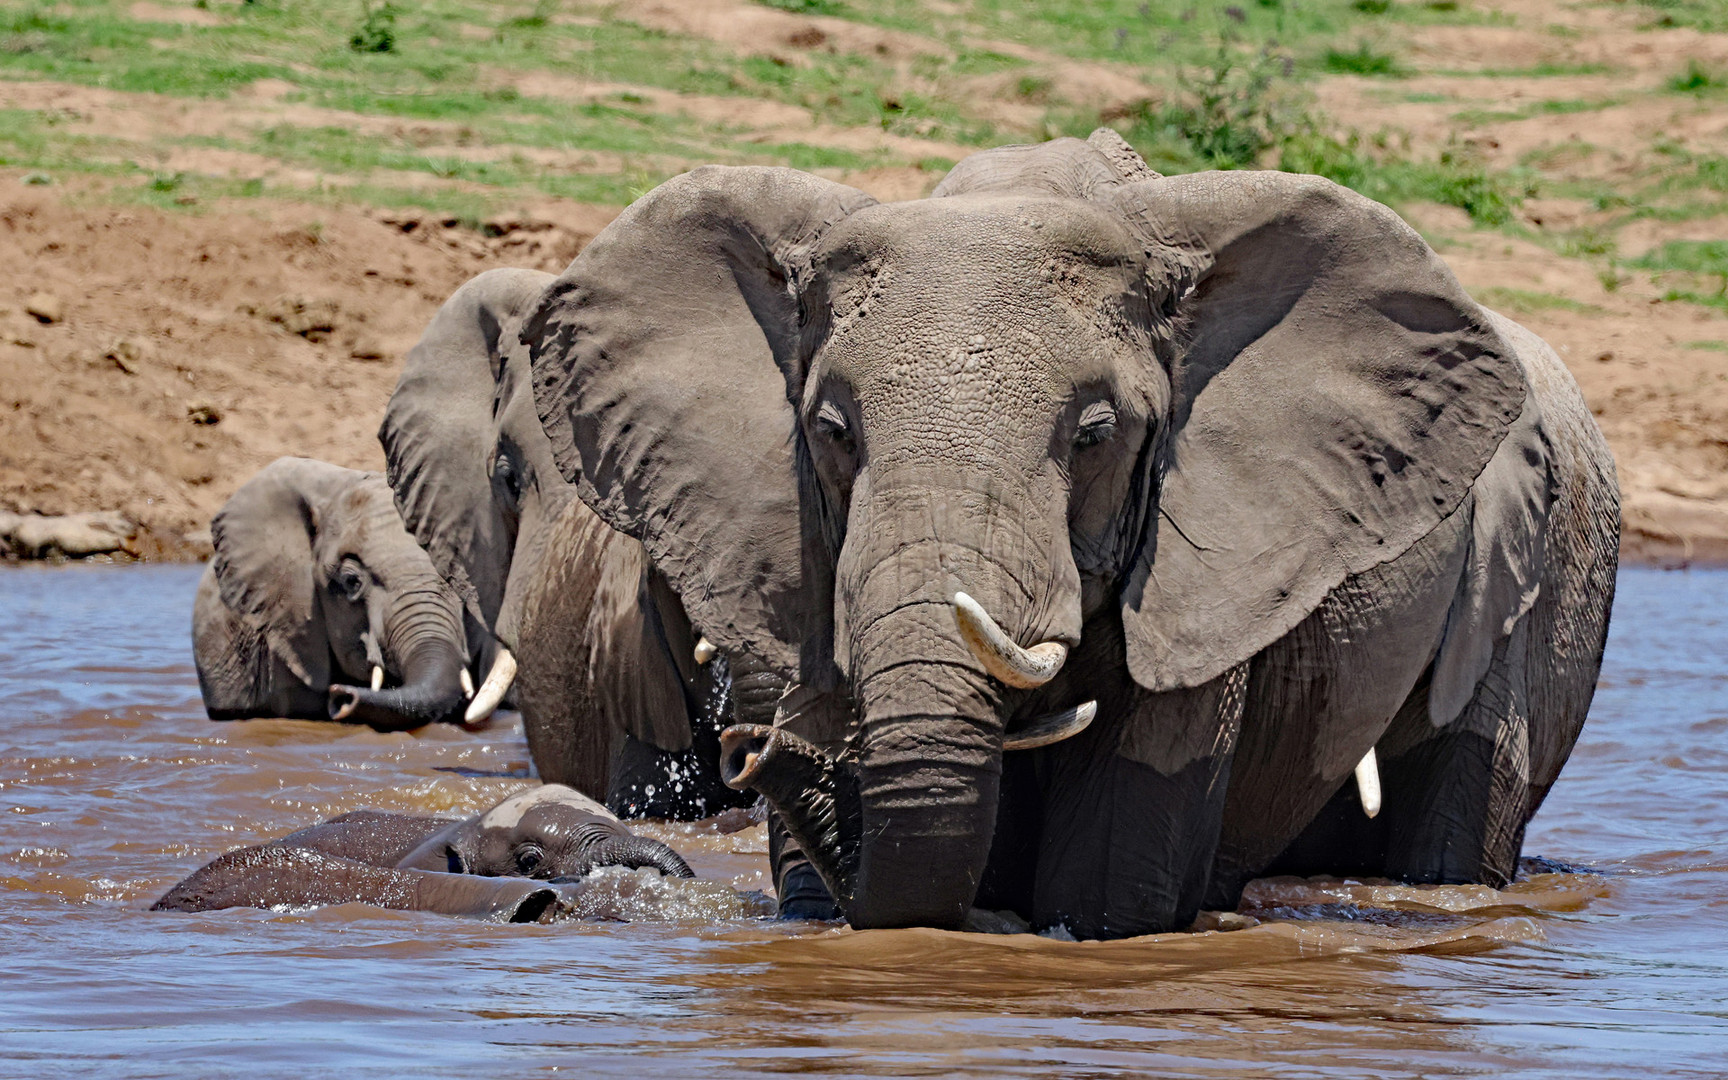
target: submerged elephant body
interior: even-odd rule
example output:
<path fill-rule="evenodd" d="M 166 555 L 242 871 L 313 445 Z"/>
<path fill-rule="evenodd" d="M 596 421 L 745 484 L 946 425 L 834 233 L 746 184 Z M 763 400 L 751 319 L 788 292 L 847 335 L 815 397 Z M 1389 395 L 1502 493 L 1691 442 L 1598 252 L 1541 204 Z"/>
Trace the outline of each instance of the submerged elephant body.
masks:
<path fill-rule="evenodd" d="M 733 782 L 766 791 L 808 847 L 853 926 L 958 925 L 974 903 L 1096 938 L 1178 928 L 1278 858 L 1370 866 L 1414 880 L 1505 880 L 1525 826 L 1583 723 L 1606 633 L 1619 522 L 1612 462 L 1569 377 L 1539 339 L 1474 304 L 1422 240 L 1389 210 L 1319 178 L 1252 172 L 1159 178 L 1109 131 L 1088 139 L 1000 149 L 966 159 L 928 199 L 892 204 L 789 169 L 709 167 L 669 181 L 632 206 L 573 262 L 524 320 L 538 407 L 558 470 L 602 519 L 633 536 L 707 638 L 791 677 L 772 731 L 729 734 L 724 764 Z M 1385 760 L 1384 811 L 1369 796 Z M 1016 739 L 1029 725 L 1071 738 Z"/>
<path fill-rule="evenodd" d="M 513 687 L 537 770 L 543 778 L 587 791 L 627 816 L 695 818 L 749 801 L 721 784 L 715 770 L 719 730 L 731 720 L 737 700 L 755 701 L 765 676 L 749 667 L 698 661 L 700 634 L 635 540 L 611 528 L 582 503 L 555 465 L 535 409 L 526 352 L 519 340 L 520 324 L 554 276 L 527 270 L 495 270 L 472 279 L 446 301 L 408 357 L 379 432 L 402 517 L 462 601 L 467 619 L 487 639 L 484 680 L 473 708 L 487 708 Z M 770 719 L 784 680 L 773 678 L 767 702 L 751 718 Z"/>
<path fill-rule="evenodd" d="M 658 841 L 633 834 L 606 809 L 567 786 L 549 784 L 519 793 L 468 819 L 431 818 L 363 810 L 351 812 L 272 842 L 223 854 L 175 886 L 152 909 L 200 911 L 236 907 L 310 907 L 346 903 L 490 918 L 510 922 L 535 921 L 567 897 L 545 885 L 576 885 L 591 871 L 603 867 L 652 868 L 669 877 L 691 878 L 690 868 L 676 852 Z"/>
<path fill-rule="evenodd" d="M 193 611 L 194 655 L 208 715 L 219 720 L 264 717 L 354 720 L 387 730 L 461 718 L 471 684 L 468 644 L 456 599 L 403 526 L 383 477 L 307 459 L 282 457 L 268 466 L 237 491 L 211 523 L 215 554 L 199 584 Z"/>

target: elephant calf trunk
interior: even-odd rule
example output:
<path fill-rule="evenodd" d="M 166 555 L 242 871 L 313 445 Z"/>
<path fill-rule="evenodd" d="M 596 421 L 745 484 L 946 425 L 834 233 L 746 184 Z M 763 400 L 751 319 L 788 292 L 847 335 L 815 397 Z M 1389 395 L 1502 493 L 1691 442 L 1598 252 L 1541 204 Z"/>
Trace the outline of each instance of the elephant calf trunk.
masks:
<path fill-rule="evenodd" d="M 721 734 L 721 779 L 735 790 L 755 789 L 769 801 L 844 911 L 850 908 L 855 892 L 862 830 L 862 815 L 855 778 L 819 748 L 784 729 L 760 725 L 736 725 Z"/>

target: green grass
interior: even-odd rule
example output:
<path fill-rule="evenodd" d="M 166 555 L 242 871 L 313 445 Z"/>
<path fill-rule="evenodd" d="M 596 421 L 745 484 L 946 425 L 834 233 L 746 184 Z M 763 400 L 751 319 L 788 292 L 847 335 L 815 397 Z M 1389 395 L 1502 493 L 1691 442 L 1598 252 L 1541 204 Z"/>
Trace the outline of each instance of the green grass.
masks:
<path fill-rule="evenodd" d="M 1719 352 L 1728 353 L 1728 341 L 1712 339 L 1708 340 L 1696 340 L 1683 343 L 1683 347 L 1694 350 Z"/>
<path fill-rule="evenodd" d="M 1419 200 L 1463 208 L 1479 226 L 1503 226 L 1512 220 L 1514 208 L 1532 192 L 1530 179 L 1492 172 L 1474 163 L 1465 151 L 1448 148 L 1427 161 L 1387 152 L 1356 134 L 1341 138 L 1316 130 L 1287 140 L 1280 149 L 1279 169 L 1321 175 L 1392 206 Z"/>
<path fill-rule="evenodd" d="M 1665 294 L 1665 299 L 1693 302 L 1728 310 L 1728 241 L 1705 241 L 1681 240 L 1668 242 L 1633 261 L 1628 265 L 1654 272 L 1653 277 L 1661 284 L 1674 283 Z"/>
<path fill-rule="evenodd" d="M 1721 72 L 1709 69 L 1699 63 L 1696 59 L 1692 59 L 1684 72 L 1679 73 L 1669 79 L 1666 85 L 1671 92 L 1699 95 L 1710 93 L 1718 93 L 1728 89 L 1728 77 Z"/>
<path fill-rule="evenodd" d="M 1684 27 L 1707 32 L 1717 32 L 1728 31 L 1728 5 L 1724 5 L 1721 0 L 1639 0 L 1640 4 L 1652 15 L 1650 26 L 1662 28 Z"/>
<path fill-rule="evenodd" d="M 1532 103 L 1515 110 L 1466 110 L 1454 114 L 1452 118 L 1458 122 L 1476 126 L 1488 123 L 1518 121 L 1546 115 L 1564 115 L 1601 110 L 1622 104 L 1623 100 L 1619 98 L 1598 100 L 1546 100 Z"/>
<path fill-rule="evenodd" d="M 1397 75 L 1402 73 L 1397 61 L 1390 55 L 1376 51 L 1366 42 L 1360 42 L 1351 50 L 1327 49 L 1322 61 L 1324 70 L 1331 74 L 1383 75 Z"/>
<path fill-rule="evenodd" d="M 1474 298 L 1483 305 L 1500 310 L 1526 314 L 1542 311 L 1555 310 L 1577 313 L 1601 313 L 1601 308 L 1558 295 L 1536 291 L 1499 287 L 1490 287 L 1478 291 Z"/>

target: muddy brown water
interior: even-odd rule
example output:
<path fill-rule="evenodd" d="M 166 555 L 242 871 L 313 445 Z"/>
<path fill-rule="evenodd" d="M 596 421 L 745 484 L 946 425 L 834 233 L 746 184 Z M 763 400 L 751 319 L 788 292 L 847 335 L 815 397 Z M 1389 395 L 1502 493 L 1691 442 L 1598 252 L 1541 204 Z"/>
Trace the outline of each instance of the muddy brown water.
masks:
<path fill-rule="evenodd" d="M 151 913 L 144 909 L 172 883 L 214 855 L 359 807 L 466 814 L 524 785 L 527 754 L 518 722 L 507 715 L 479 734 L 434 727 L 410 736 L 288 720 L 214 724 L 203 718 L 190 659 L 188 620 L 197 567 L 69 568 L 0 571 L 0 1076 L 126 1077 L 392 1075 L 746 1076 L 790 1072 L 843 1076 L 1721 1076 L 1728 1062 L 1728 573 L 1624 570 L 1602 687 L 1578 751 L 1530 832 L 1526 853 L 1602 871 L 1533 873 L 1503 891 L 1284 880 L 1257 884 L 1231 929 L 1099 944 L 919 931 L 863 933 L 727 917 L 711 895 L 691 889 L 647 922 L 506 926 L 349 906 L 306 912 Z M 746 890 L 768 887 L 761 828 L 727 835 L 700 823 L 648 827 L 684 852 L 701 877 Z"/>

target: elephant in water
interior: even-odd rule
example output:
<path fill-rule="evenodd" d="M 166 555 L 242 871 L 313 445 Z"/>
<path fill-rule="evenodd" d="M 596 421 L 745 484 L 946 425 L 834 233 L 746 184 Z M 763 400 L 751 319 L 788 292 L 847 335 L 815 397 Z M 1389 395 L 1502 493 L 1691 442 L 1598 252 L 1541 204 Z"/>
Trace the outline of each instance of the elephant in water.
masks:
<path fill-rule="evenodd" d="M 211 522 L 215 554 L 199 583 L 193 611 L 193 644 L 201 691 L 209 716 L 219 720 L 264 717 L 352 720 L 390 731 L 461 719 L 473 686 L 459 602 L 397 516 L 389 487 L 380 475 L 290 456 L 271 463 L 238 490 Z"/>
<path fill-rule="evenodd" d="M 675 594 L 645 557 L 640 543 L 612 529 L 583 504 L 555 465 L 535 408 L 520 323 L 554 276 L 529 270 L 493 270 L 471 279 L 444 304 L 409 354 L 379 432 L 402 517 L 463 602 L 468 620 L 494 647 L 470 714 L 490 709 L 513 685 L 534 762 L 542 779 L 575 785 L 627 817 L 696 818 L 754 801 L 724 785 L 716 770 L 719 731 L 734 720 L 770 722 L 785 680 L 760 666 L 718 655 L 691 624 Z"/>
<path fill-rule="evenodd" d="M 1588 709 L 1606 633 L 1616 562 L 1619 505 L 1611 458 L 1568 373 L 1542 341 L 1474 303 L 1422 239 L 1389 209 L 1317 177 L 1251 171 L 1159 177 L 1114 133 L 996 150 L 962 160 L 929 198 L 881 205 L 862 192 L 786 168 L 706 167 L 668 181 L 631 206 L 578 256 L 523 322 L 540 413 L 558 470 L 607 522 L 639 539 L 696 624 L 721 650 L 755 654 L 793 680 L 773 725 L 728 731 L 722 768 L 732 783 L 766 793 L 854 927 L 959 926 L 973 904 L 1091 938 L 1186 927 L 1204 902 L 1232 906 L 1242 886 L 1315 825 L 1293 857 L 1368 866 L 1411 881 L 1504 881 L 1513 873 L 1524 826 L 1567 754 Z M 1329 828 L 1323 809 L 1342 790 L 1349 828 Z"/>
<path fill-rule="evenodd" d="M 669 877 L 692 878 L 686 862 L 666 844 L 633 834 L 600 804 L 563 785 L 546 785 L 521 791 L 480 814 L 461 820 L 355 811 L 266 844 L 225 853 L 172 888 L 151 910 L 207 911 L 230 907 L 307 907 L 354 902 L 393 908 L 487 917 L 510 922 L 535 921 L 560 902 L 578 900 L 545 885 L 575 885 L 593 870 L 605 867 L 652 868 Z"/>

